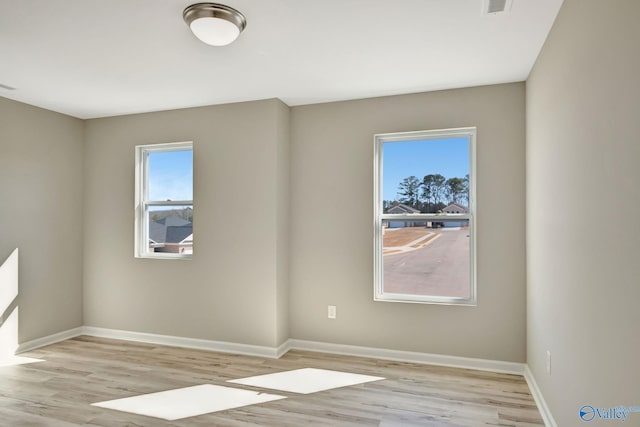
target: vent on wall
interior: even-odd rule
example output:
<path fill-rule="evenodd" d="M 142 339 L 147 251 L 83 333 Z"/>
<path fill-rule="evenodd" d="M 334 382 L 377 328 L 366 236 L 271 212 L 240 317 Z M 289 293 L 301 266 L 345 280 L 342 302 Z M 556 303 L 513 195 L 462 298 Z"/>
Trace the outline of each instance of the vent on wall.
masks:
<path fill-rule="evenodd" d="M 512 4 L 512 0 L 483 0 L 483 5 L 482 14 L 484 15 L 505 13 L 510 11 Z"/>

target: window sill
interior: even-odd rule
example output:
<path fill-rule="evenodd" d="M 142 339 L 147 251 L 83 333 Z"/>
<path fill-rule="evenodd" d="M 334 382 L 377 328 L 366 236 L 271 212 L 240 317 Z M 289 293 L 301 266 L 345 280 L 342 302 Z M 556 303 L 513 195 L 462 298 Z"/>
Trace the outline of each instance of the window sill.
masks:
<path fill-rule="evenodd" d="M 142 255 L 135 255 L 135 258 L 140 259 L 159 259 L 180 260 L 191 260 L 193 255 L 191 254 L 156 254 L 152 255 L 148 254 Z"/>
<path fill-rule="evenodd" d="M 379 294 L 374 296 L 374 301 L 379 302 L 388 302 L 403 303 L 420 304 L 439 305 L 462 306 L 468 306 L 477 307 L 477 299 L 468 299 L 452 297 L 442 297 L 426 296 L 422 297 L 415 295 L 393 294 Z"/>

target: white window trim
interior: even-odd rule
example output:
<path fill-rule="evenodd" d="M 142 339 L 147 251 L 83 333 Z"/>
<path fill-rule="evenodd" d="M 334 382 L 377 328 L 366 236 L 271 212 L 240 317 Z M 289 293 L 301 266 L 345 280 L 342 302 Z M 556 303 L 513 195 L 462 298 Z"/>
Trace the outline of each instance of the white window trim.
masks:
<path fill-rule="evenodd" d="M 148 232 L 149 228 L 148 223 L 148 206 L 193 206 L 193 200 L 165 201 L 152 201 L 148 200 L 148 156 L 150 152 L 193 150 L 193 142 L 189 141 L 187 142 L 179 142 L 141 145 L 135 146 L 135 230 L 134 257 L 139 258 L 166 259 L 191 259 L 193 254 L 167 253 L 148 252 L 148 243 L 149 239 Z"/>
<path fill-rule="evenodd" d="M 476 127 L 471 127 L 450 129 L 378 134 L 374 136 L 374 263 L 374 301 L 421 303 L 449 305 L 477 306 L 476 221 L 475 203 L 476 197 Z M 468 219 L 470 235 L 470 298 L 429 296 L 406 294 L 385 293 L 383 285 L 384 276 L 383 267 L 383 240 L 382 223 L 383 219 L 394 220 L 447 220 Z M 383 197 L 382 193 L 383 177 L 383 147 L 384 143 L 450 138 L 456 137 L 469 137 L 469 214 L 386 214 L 382 212 Z"/>

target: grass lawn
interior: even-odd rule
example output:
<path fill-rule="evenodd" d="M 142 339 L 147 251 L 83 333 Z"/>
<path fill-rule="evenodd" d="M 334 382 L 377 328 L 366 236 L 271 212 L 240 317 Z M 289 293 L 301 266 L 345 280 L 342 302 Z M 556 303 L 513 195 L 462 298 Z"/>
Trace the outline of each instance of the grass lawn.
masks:
<path fill-rule="evenodd" d="M 383 242 L 383 247 L 391 247 L 404 246 L 430 233 L 439 233 L 439 229 L 431 229 L 423 227 L 405 227 L 407 228 L 388 229 L 384 229 Z M 431 239 L 425 239 L 418 245 L 422 245 Z M 431 236 L 432 239 L 435 236 Z"/>

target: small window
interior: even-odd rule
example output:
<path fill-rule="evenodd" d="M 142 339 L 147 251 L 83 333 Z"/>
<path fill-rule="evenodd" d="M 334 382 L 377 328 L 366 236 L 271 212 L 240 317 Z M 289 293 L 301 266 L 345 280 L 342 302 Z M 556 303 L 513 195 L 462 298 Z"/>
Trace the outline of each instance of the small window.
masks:
<path fill-rule="evenodd" d="M 136 210 L 135 233 L 135 256 L 141 258 L 191 258 L 193 251 L 193 146 L 191 142 L 146 145 L 136 146 Z"/>
<path fill-rule="evenodd" d="M 385 134 L 375 135 L 374 191 L 374 299 L 378 301 L 472 305 L 476 304 L 475 257 L 475 193 L 474 189 L 475 151 L 475 128 Z"/>

